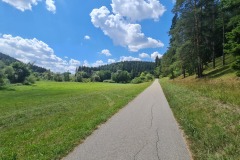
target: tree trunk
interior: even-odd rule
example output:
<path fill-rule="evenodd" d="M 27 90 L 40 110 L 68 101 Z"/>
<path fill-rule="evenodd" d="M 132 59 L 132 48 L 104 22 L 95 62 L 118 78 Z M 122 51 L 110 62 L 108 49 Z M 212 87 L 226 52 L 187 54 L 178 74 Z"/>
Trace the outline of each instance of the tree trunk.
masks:
<path fill-rule="evenodd" d="M 215 5 L 213 1 L 212 10 L 212 29 L 213 33 L 211 34 L 213 34 L 212 45 L 212 55 L 213 67 L 215 70 L 215 41 L 214 37 L 215 33 Z"/>
<path fill-rule="evenodd" d="M 196 4 L 196 0 L 194 0 L 194 22 L 195 20 L 194 24 L 195 28 L 194 26 L 195 30 L 195 41 L 196 41 L 195 43 L 196 53 L 198 60 L 197 75 L 198 79 L 199 78 L 201 77 L 200 72 L 201 68 L 200 70 L 201 66 L 200 68 L 201 62 L 201 58 L 199 52 L 199 37 L 198 32 L 199 34 L 198 29 L 198 22 L 197 13 L 196 8 L 197 10 Z"/>
<path fill-rule="evenodd" d="M 222 53 L 223 51 L 222 56 L 222 64 L 224 67 L 225 63 L 225 55 L 224 51 L 225 37 L 225 27 L 224 14 L 223 5 L 223 1 L 222 4 L 222 20 L 223 26 L 222 24 L 223 33 L 222 34 L 223 38 L 223 42 L 222 46 L 223 48 Z"/>

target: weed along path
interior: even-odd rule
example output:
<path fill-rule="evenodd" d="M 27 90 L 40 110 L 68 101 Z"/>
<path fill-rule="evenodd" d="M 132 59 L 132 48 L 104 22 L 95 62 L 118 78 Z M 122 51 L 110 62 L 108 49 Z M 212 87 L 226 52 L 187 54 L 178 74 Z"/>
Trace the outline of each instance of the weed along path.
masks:
<path fill-rule="evenodd" d="M 181 132 L 175 120 L 162 90 L 157 80 L 155 80 L 153 84 L 143 92 L 125 107 L 116 114 L 91 135 L 81 144 L 77 147 L 67 156 L 62 159 L 67 160 L 190 160 L 191 158 Z"/>

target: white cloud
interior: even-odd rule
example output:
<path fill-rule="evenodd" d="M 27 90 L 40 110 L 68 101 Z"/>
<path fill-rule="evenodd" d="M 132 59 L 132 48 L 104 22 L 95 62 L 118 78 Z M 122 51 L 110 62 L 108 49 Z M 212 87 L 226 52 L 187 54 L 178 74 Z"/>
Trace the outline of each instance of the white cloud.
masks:
<path fill-rule="evenodd" d="M 150 56 L 146 53 L 142 53 L 138 55 L 140 56 L 138 57 L 143 58 L 149 58 Z"/>
<path fill-rule="evenodd" d="M 115 63 L 117 61 L 114 59 L 108 59 L 108 63 Z"/>
<path fill-rule="evenodd" d="M 26 10 L 32 10 L 32 7 L 38 5 L 38 2 L 40 2 L 43 0 L 2 0 L 2 1 L 7 3 L 19 10 L 23 12 Z M 54 3 L 54 0 L 47 0 L 45 1 L 47 9 L 47 10 L 53 13 L 56 13 L 56 7 Z"/>
<path fill-rule="evenodd" d="M 97 60 L 96 62 L 92 64 L 92 67 L 96 67 L 106 64 L 101 60 Z"/>
<path fill-rule="evenodd" d="M 120 61 L 141 61 L 141 59 L 140 58 L 136 58 L 131 56 L 121 56 L 120 59 Z"/>
<path fill-rule="evenodd" d="M 163 57 L 161 56 L 163 55 L 158 52 L 153 52 L 151 55 L 151 57 L 154 61 L 158 55 L 159 58 Z"/>
<path fill-rule="evenodd" d="M 119 14 L 127 18 L 132 21 L 140 21 L 144 19 L 151 19 L 158 20 L 160 16 L 164 15 L 163 14 L 166 10 L 164 6 L 158 1 L 160 0 L 112 0 L 112 4 L 111 4 L 113 11 L 114 14 Z"/>
<path fill-rule="evenodd" d="M 7 54 L 17 59 L 26 63 L 30 62 L 34 62 L 36 66 L 44 67 L 44 68 L 52 70 L 54 72 L 62 72 L 69 71 L 74 74 L 76 67 L 80 66 L 80 61 L 73 59 L 68 60 L 70 61 L 64 60 L 56 55 L 55 54 L 53 49 L 49 47 L 46 43 L 35 38 L 31 39 L 25 39 L 21 37 L 17 36 L 18 37 L 13 37 L 12 35 L 8 35 L 4 34 L 4 35 L 0 37 L 0 52 Z"/>
<path fill-rule="evenodd" d="M 91 37 L 87 35 L 85 36 L 84 37 L 85 40 L 90 40 L 91 38 Z"/>
<path fill-rule="evenodd" d="M 84 60 L 83 65 L 84 66 L 89 67 L 90 66 L 87 60 Z"/>
<path fill-rule="evenodd" d="M 65 59 L 68 59 L 68 56 L 64 56 Z"/>
<path fill-rule="evenodd" d="M 111 54 L 109 50 L 107 49 L 103 49 L 105 50 L 102 50 L 100 54 L 102 54 L 106 56 L 111 56 Z"/>
<path fill-rule="evenodd" d="M 32 10 L 32 6 L 35 5 L 37 5 L 39 0 L 2 0 L 2 1 L 7 3 L 18 9 L 22 11 L 22 12 L 26 10 Z"/>
<path fill-rule="evenodd" d="M 90 14 L 92 23 L 93 23 L 95 27 L 100 28 L 104 33 L 104 34 L 108 36 L 113 40 L 114 44 L 126 47 L 131 51 L 136 52 L 141 49 L 148 48 L 154 48 L 163 47 L 164 45 L 161 41 L 153 39 L 154 38 L 148 37 L 147 37 L 142 33 L 140 24 L 137 24 L 131 23 L 126 20 L 119 14 L 110 14 L 110 11 L 104 6 L 100 7 L 102 8 L 97 9 L 93 9 L 91 13 Z"/>
<path fill-rule="evenodd" d="M 46 4 L 47 10 L 55 14 L 56 12 L 56 8 L 54 0 L 46 0 Z"/>

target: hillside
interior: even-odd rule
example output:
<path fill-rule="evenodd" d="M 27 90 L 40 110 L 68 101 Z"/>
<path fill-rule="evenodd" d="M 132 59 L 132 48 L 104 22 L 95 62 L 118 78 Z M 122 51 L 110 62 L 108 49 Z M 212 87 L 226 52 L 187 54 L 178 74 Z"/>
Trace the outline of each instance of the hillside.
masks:
<path fill-rule="evenodd" d="M 240 142 L 239 134 L 240 132 L 239 124 L 240 120 L 240 101 L 239 97 L 240 93 L 240 79 L 235 75 L 235 71 L 231 68 L 231 66 L 235 59 L 232 55 L 226 55 L 226 65 L 222 66 L 220 57 L 216 59 L 216 68 L 212 69 L 211 64 L 205 69 L 203 78 L 196 78 L 196 75 L 190 76 L 184 78 L 181 76 L 172 80 L 165 78 L 160 80 L 162 87 L 175 116 L 187 137 L 194 159 L 239 159 L 240 155 L 240 150 L 238 146 Z"/>
<path fill-rule="evenodd" d="M 12 63 L 17 62 L 24 63 L 14 58 L 0 52 L 0 61 L 1 61 L 6 65 L 8 66 L 9 65 Z M 42 73 L 48 70 L 42 67 L 37 66 L 33 64 L 32 64 L 28 66 L 30 67 L 29 68 L 34 72 Z"/>
<path fill-rule="evenodd" d="M 152 74 L 155 68 L 155 63 L 153 62 L 135 61 L 126 61 L 122 62 L 119 62 L 110 64 L 97 67 L 92 67 L 80 66 L 78 69 L 78 71 L 83 71 L 87 73 L 91 73 L 91 71 L 107 70 L 111 72 L 117 72 L 119 70 L 123 70 L 128 72 L 132 74 L 133 77 L 139 76 L 142 72 L 148 72 Z"/>

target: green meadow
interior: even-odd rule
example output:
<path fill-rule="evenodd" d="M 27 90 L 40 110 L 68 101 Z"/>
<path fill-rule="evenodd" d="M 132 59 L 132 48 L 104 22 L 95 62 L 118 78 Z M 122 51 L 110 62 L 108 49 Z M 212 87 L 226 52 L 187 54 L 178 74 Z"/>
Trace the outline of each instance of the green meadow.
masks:
<path fill-rule="evenodd" d="M 102 123 L 106 121 L 110 117 L 129 102 L 141 92 L 150 85 L 150 83 L 134 84 L 122 84 L 100 83 L 86 83 L 64 82 L 60 83 L 56 82 L 38 82 L 34 85 L 30 86 L 17 85 L 8 87 L 1 90 L 0 91 L 0 159 L 59 159 L 71 151 L 75 146 L 79 144 L 99 126 Z"/>

